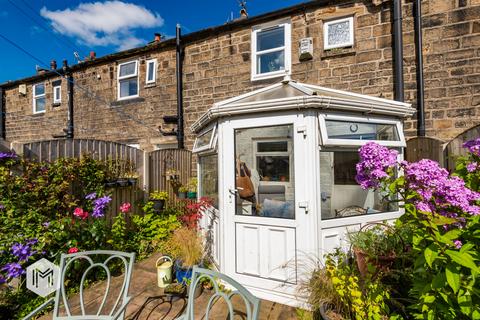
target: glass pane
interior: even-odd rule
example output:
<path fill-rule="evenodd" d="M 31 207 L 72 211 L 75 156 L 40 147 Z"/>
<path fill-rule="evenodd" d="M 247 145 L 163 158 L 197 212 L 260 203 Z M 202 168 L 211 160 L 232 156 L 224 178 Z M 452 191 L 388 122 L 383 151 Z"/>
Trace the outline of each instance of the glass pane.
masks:
<path fill-rule="evenodd" d="M 257 35 L 257 51 L 261 51 L 276 48 L 281 47 L 285 45 L 284 30 L 284 26 L 280 27 L 277 27 L 258 32 Z"/>
<path fill-rule="evenodd" d="M 207 197 L 213 200 L 214 206 L 216 208 L 218 208 L 218 155 L 214 153 L 213 155 L 203 156 L 199 158 L 200 170 L 200 197 Z"/>
<path fill-rule="evenodd" d="M 131 79 L 121 80 L 120 83 L 120 97 L 124 97 L 133 96 L 138 94 L 137 78 L 133 78 Z"/>
<path fill-rule="evenodd" d="M 61 88 L 59 87 L 55 87 L 54 92 L 54 100 L 60 100 L 60 92 Z"/>
<path fill-rule="evenodd" d="M 322 219 L 328 219 L 359 215 L 396 211 L 398 210 L 398 203 L 385 198 L 386 195 L 376 191 L 368 190 L 364 190 L 356 183 L 355 179 L 356 171 L 355 166 L 359 161 L 358 151 L 333 151 L 331 152 L 320 152 L 321 201 L 321 211 Z"/>
<path fill-rule="evenodd" d="M 34 91 L 35 89 L 34 95 L 36 96 L 45 94 L 45 85 L 43 84 L 38 84 L 33 88 L 35 88 Z"/>
<path fill-rule="evenodd" d="M 261 74 L 264 73 L 277 71 L 284 70 L 285 66 L 284 59 L 284 50 L 280 51 L 262 54 L 257 56 L 257 74 Z"/>
<path fill-rule="evenodd" d="M 42 98 L 36 98 L 35 101 L 36 101 L 35 106 L 35 110 L 36 112 L 40 112 L 45 111 L 45 97 L 40 97 Z"/>
<path fill-rule="evenodd" d="M 134 75 L 136 72 L 136 63 L 134 60 L 133 62 L 127 63 L 120 66 L 120 77 L 131 75 Z"/>
<path fill-rule="evenodd" d="M 236 208 L 236 214 L 245 215 L 291 219 L 295 219 L 294 196 L 295 188 L 293 166 L 294 166 L 292 129 L 293 125 L 282 125 L 257 128 L 239 129 L 235 130 L 235 154 Z M 278 139 L 282 144 L 287 143 L 287 151 L 277 152 L 273 155 L 266 155 L 258 152 L 259 139 Z"/>
<path fill-rule="evenodd" d="M 333 46 L 345 44 L 350 44 L 351 40 L 350 39 L 350 30 L 351 26 L 350 24 L 350 20 L 346 20 L 348 21 L 343 21 L 335 23 L 332 23 L 328 25 L 328 42 L 329 46 Z"/>
<path fill-rule="evenodd" d="M 400 141 L 395 124 L 389 124 L 367 123 L 335 120 L 326 120 L 326 125 L 328 137 L 331 139 L 340 139 L 363 140 L 373 140 L 396 141 Z"/>
<path fill-rule="evenodd" d="M 195 142 L 194 149 L 198 149 L 206 146 L 210 144 L 211 138 L 213 133 L 213 129 L 211 130 L 210 130 L 197 137 Z"/>
<path fill-rule="evenodd" d="M 287 152 L 288 150 L 288 142 L 286 141 L 271 141 L 267 142 L 258 142 L 257 145 L 257 152 Z"/>
<path fill-rule="evenodd" d="M 155 63 L 153 62 L 149 62 L 148 66 L 148 70 L 147 81 L 153 81 L 154 77 L 154 75 L 155 67 L 154 69 Z"/>

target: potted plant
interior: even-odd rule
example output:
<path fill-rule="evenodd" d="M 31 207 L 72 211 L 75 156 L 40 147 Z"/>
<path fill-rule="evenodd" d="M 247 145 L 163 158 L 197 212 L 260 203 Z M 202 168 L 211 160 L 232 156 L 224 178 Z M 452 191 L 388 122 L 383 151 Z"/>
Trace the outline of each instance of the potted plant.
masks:
<path fill-rule="evenodd" d="M 151 193 L 150 193 L 149 197 L 149 201 L 153 202 L 153 208 L 156 213 L 160 212 L 164 209 L 166 201 L 168 200 L 168 193 L 165 191 L 158 191 L 158 190 Z"/>
<path fill-rule="evenodd" d="M 197 197 L 197 187 L 198 183 L 197 178 L 191 178 L 189 182 L 188 187 L 187 198 L 190 199 L 196 199 Z"/>
<path fill-rule="evenodd" d="M 200 233 L 195 229 L 186 227 L 182 227 L 174 231 L 174 232 L 167 242 L 166 246 L 170 254 L 175 257 L 175 276 L 178 283 L 182 283 L 188 286 L 192 275 L 193 265 L 201 265 L 203 257 L 203 242 Z M 199 284 L 195 289 L 195 297 L 200 295 L 203 287 Z"/>
<path fill-rule="evenodd" d="M 349 233 L 348 236 L 361 277 L 366 277 L 369 273 L 374 276 L 380 271 L 386 271 L 390 268 L 397 257 L 405 249 L 402 237 L 398 234 L 394 228 L 386 224 L 369 224 L 363 227 L 360 231 L 353 233 Z"/>
<path fill-rule="evenodd" d="M 177 197 L 180 199 L 186 199 L 187 197 L 188 187 L 186 186 L 180 186 L 178 189 Z"/>
<path fill-rule="evenodd" d="M 165 175 L 166 179 L 172 187 L 174 193 L 178 193 L 178 191 L 182 184 L 180 180 L 180 176 L 177 170 L 173 169 L 168 169 Z"/>
<path fill-rule="evenodd" d="M 105 178 L 106 179 L 105 183 L 105 187 L 109 188 L 113 188 L 117 186 L 117 177 L 118 173 L 117 169 L 115 165 L 115 161 L 113 159 L 109 158 L 110 159 L 105 160 L 105 169 L 106 173 Z"/>
<path fill-rule="evenodd" d="M 126 177 L 128 181 L 128 185 L 133 186 L 135 186 L 137 184 L 139 176 L 136 172 L 131 172 L 127 174 L 126 173 Z"/>

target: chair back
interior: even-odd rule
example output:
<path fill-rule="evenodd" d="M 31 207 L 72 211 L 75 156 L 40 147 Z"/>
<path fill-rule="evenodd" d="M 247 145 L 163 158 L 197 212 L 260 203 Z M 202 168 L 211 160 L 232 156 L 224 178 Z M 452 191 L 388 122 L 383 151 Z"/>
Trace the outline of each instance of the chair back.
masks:
<path fill-rule="evenodd" d="M 60 286 L 56 293 L 53 315 L 53 319 L 112 319 L 116 318 L 123 319 L 125 306 L 130 300 L 128 293 L 133 267 L 135 257 L 135 253 L 128 253 L 116 251 L 100 250 L 66 254 L 62 254 L 60 264 Z M 106 277 L 103 290 L 94 290 L 97 295 L 93 304 L 92 301 L 85 301 L 84 291 L 85 281 L 88 281 L 88 276 L 102 271 Z M 68 274 L 72 272 L 81 274 L 81 280 L 78 284 L 79 292 L 78 296 L 79 298 L 78 306 L 68 301 L 68 294 L 65 283 L 68 279 Z M 112 279 L 112 268 L 115 264 L 123 270 L 123 275 L 115 279 Z M 114 286 L 111 288 L 112 281 L 121 281 L 121 286 Z"/>
<path fill-rule="evenodd" d="M 260 299 L 256 297 L 240 284 L 231 278 L 221 273 L 206 269 L 200 268 L 194 265 L 190 287 L 186 312 L 184 315 L 184 319 L 192 320 L 196 319 L 194 314 L 195 310 L 195 288 L 200 285 L 202 285 L 203 280 L 210 280 L 213 286 L 212 295 L 209 299 L 206 308 L 205 313 L 202 314 L 202 319 L 210 319 L 210 313 L 213 306 L 217 300 L 222 300 L 226 303 L 228 312 L 228 319 L 233 320 L 236 312 L 231 299 L 236 296 L 242 297 L 240 301 L 245 305 L 245 315 L 247 320 L 256 320 L 259 318 L 260 304 Z M 223 290 L 219 287 L 219 282 L 228 289 Z"/>

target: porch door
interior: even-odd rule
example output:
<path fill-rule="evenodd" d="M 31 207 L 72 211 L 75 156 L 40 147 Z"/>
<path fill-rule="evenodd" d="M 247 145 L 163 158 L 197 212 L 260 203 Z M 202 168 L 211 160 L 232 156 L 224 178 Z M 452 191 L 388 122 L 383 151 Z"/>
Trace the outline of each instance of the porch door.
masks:
<path fill-rule="evenodd" d="M 224 176 L 227 188 L 224 192 L 225 196 L 225 250 L 224 255 L 225 271 L 262 298 L 284 303 L 293 297 L 299 278 L 299 263 L 305 253 L 312 252 L 311 247 L 315 240 L 311 230 L 313 215 L 308 212 L 312 197 L 309 185 L 308 160 L 315 150 L 308 150 L 306 128 L 303 115 L 278 115 L 274 117 L 263 116 L 259 118 L 234 120 L 225 125 L 223 144 L 224 156 Z"/>

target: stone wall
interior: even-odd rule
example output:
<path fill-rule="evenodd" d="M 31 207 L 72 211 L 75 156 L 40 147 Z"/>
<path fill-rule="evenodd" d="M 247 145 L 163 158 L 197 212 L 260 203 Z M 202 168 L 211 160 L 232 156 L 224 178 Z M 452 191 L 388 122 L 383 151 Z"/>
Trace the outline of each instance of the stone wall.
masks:
<path fill-rule="evenodd" d="M 392 99 L 394 95 L 392 50 L 392 1 L 348 1 L 331 2 L 326 6 L 318 5 L 288 16 L 292 24 L 292 79 L 318 85 Z M 449 140 L 468 128 L 478 124 L 477 106 L 480 102 L 480 63 L 480 0 L 426 0 L 421 3 L 423 8 L 426 117 L 427 135 Z M 157 127 L 163 124 L 163 115 L 176 115 L 175 47 L 170 45 L 144 52 L 125 61 L 138 59 L 140 63 L 140 98 L 117 102 L 117 64 L 123 60 L 93 64 L 74 73 L 75 80 L 78 85 L 75 89 L 75 136 L 79 138 L 95 138 L 127 143 L 139 143 L 141 147 L 151 151 L 157 144 L 172 142 L 175 138 L 162 136 Z M 208 36 L 189 42 L 185 48 L 184 73 L 184 94 L 186 146 L 191 149 L 194 137 L 189 130 L 190 125 L 214 103 L 279 81 L 281 78 L 251 82 L 251 25 L 240 25 L 215 34 L 215 30 Z M 66 81 L 62 81 L 62 105 L 52 108 L 51 83 L 54 79 L 48 79 L 47 84 L 47 113 L 32 116 L 31 82 L 27 84 L 27 94 L 22 96 L 16 87 L 6 88 L 7 117 L 6 121 L 7 141 L 27 141 L 49 139 L 66 127 L 67 100 Z M 405 100 L 416 106 L 415 98 L 416 87 L 412 1 L 406 0 L 403 6 Z M 354 14 L 355 32 L 355 44 L 353 48 L 324 51 L 322 35 L 323 21 Z M 300 38 L 313 37 L 314 58 L 300 63 L 298 48 Z M 157 58 L 158 63 L 156 85 L 145 86 L 145 59 Z M 416 134 L 416 120 L 412 119 L 405 122 L 406 134 L 411 137 Z"/>

